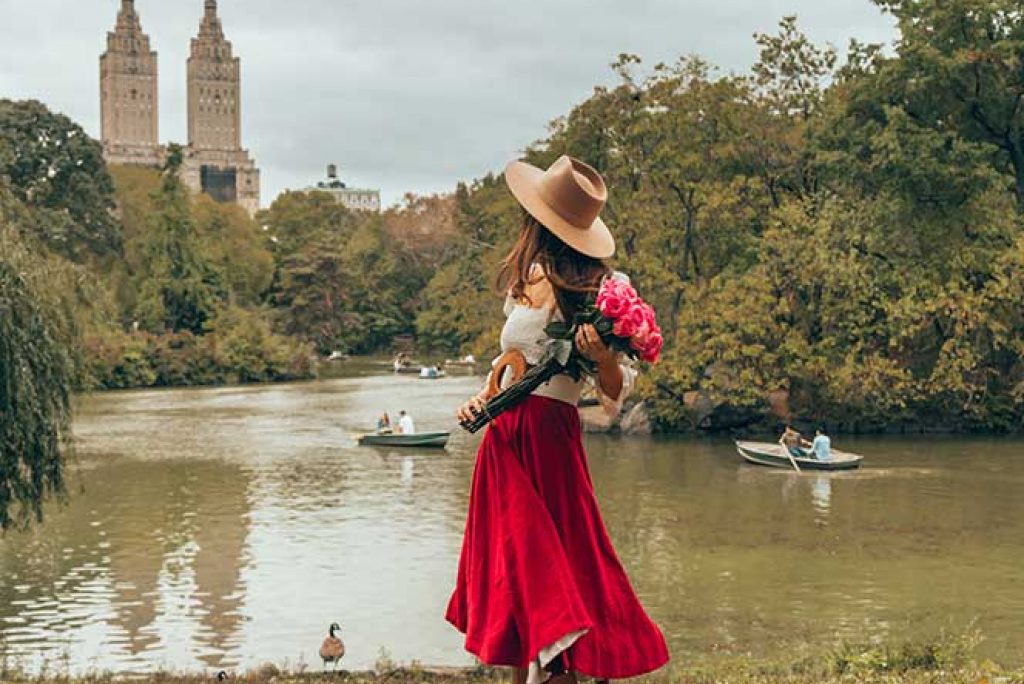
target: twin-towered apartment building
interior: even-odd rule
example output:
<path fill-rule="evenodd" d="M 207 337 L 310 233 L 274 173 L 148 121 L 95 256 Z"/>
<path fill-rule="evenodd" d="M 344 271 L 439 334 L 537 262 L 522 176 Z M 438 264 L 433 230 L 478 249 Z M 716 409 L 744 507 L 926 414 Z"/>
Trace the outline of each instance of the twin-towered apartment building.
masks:
<path fill-rule="evenodd" d="M 241 145 L 240 61 L 233 53 L 231 42 L 226 39 L 217 11 L 217 0 L 205 0 L 204 13 L 197 37 L 192 38 L 187 67 L 188 140 L 182 173 L 183 180 L 194 191 L 207 193 L 217 201 L 237 203 L 253 215 L 260 207 L 260 172 L 248 152 Z M 159 109 L 158 58 L 142 28 L 134 0 L 122 0 L 115 29 L 107 34 L 107 49 L 100 59 L 101 109 L 101 135 L 105 158 L 109 163 L 157 167 L 163 164 L 167 149 L 159 141 Z"/>

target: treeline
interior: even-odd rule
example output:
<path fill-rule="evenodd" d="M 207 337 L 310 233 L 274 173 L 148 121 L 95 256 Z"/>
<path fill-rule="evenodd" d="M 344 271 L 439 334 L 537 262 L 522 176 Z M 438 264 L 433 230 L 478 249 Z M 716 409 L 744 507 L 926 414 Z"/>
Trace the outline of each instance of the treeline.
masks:
<path fill-rule="evenodd" d="M 695 56 L 645 69 L 636 56 L 623 55 L 615 64 L 619 85 L 601 89 L 554 124 L 550 136 L 528 149 L 527 160 L 544 167 L 564 152 L 582 158 L 606 176 L 611 193 L 605 214 L 620 244 L 616 263 L 656 305 L 669 342 L 663 362 L 645 375 L 642 393 L 662 429 L 767 425 L 786 418 L 848 430 L 900 429 L 1015 430 L 1024 425 L 1024 92 L 1024 23 L 1017 4 L 1005 0 L 875 0 L 899 24 L 900 36 L 892 51 L 853 41 L 842 59 L 834 48 L 815 46 L 788 17 L 775 35 L 756 35 L 761 57 L 747 74 L 723 74 Z M 522 219 L 499 178 L 487 177 L 457 190 L 455 219 L 460 247 L 430 281 L 417 323 L 421 341 L 480 352 L 493 346 L 501 316 L 490 278 Z"/>
<path fill-rule="evenodd" d="M 5 239 L 31 257 L 20 268 L 38 272 L 56 268 L 66 274 L 66 280 L 40 279 L 66 318 L 68 357 L 74 361 L 73 389 L 104 389 L 287 380 L 314 376 L 317 356 L 336 351 L 361 353 L 389 349 L 396 336 L 412 336 L 422 289 L 447 248 L 445 238 L 451 234 L 451 198 L 408 196 L 401 206 L 377 216 L 350 212 L 323 193 L 286 193 L 254 219 L 238 206 L 218 204 L 206 195 L 191 195 L 180 178 L 183 149 L 171 145 L 164 169 L 105 166 L 100 146 L 78 124 L 37 102 L 0 101 L 0 221 Z M 4 264 L 14 258 L 13 246 L 0 256 Z"/>

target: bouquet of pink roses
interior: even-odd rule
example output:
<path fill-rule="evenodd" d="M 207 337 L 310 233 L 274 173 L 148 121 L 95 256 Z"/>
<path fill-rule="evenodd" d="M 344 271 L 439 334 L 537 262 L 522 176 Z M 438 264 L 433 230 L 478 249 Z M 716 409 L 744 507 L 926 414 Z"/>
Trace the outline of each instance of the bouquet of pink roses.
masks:
<path fill-rule="evenodd" d="M 615 278 L 609 278 L 603 283 L 597 295 L 594 306 L 600 316 L 594 323 L 605 342 L 635 358 L 639 358 L 650 363 L 657 363 L 663 344 L 663 338 L 653 308 L 642 300 L 629 282 Z M 600 329 L 607 328 L 607 323 L 611 323 L 610 336 Z"/>
<path fill-rule="evenodd" d="M 580 325 L 592 324 L 605 344 L 631 358 L 656 364 L 663 345 L 663 338 L 653 308 L 642 299 L 627 279 L 612 276 L 604 281 L 592 301 L 578 311 L 571 321 L 555 321 L 544 328 L 551 341 L 541 361 L 488 401 L 483 411 L 476 414 L 474 420 L 462 423 L 462 427 L 472 433 L 478 431 L 498 415 L 521 401 L 542 384 L 556 375 L 565 373 L 578 380 L 585 374 L 596 373 L 596 366 L 575 348 L 575 337 Z"/>

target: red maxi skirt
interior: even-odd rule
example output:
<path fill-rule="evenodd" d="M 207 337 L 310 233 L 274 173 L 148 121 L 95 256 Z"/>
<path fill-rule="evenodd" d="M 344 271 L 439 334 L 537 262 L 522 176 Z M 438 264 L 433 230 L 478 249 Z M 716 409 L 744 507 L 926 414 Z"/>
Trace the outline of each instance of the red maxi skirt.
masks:
<path fill-rule="evenodd" d="M 480 446 L 473 478 L 467 520 L 456 585 L 445 618 L 466 636 L 466 649 L 487 664 L 537 669 L 562 652 L 569 670 L 600 679 L 617 679 L 645 674 L 664 665 L 669 658 L 664 636 L 643 610 L 612 545 L 598 509 L 582 443 L 579 416 L 575 406 L 549 398 L 533 396 L 501 415 L 489 426 Z"/>

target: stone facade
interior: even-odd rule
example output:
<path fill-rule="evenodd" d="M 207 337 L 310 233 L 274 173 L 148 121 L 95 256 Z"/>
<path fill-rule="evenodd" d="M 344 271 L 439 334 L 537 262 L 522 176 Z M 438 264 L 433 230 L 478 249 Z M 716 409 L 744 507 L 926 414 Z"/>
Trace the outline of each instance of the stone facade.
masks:
<path fill-rule="evenodd" d="M 216 0 L 205 0 L 205 10 L 198 34 L 191 42 L 191 52 L 187 63 L 188 83 L 188 131 L 189 147 L 186 155 L 184 180 L 192 187 L 200 189 L 219 201 L 237 203 L 252 213 L 258 210 L 260 199 L 260 173 L 247 151 L 241 148 L 241 75 L 239 58 L 234 56 L 231 42 L 226 39 L 218 16 Z"/>
<path fill-rule="evenodd" d="M 365 189 L 349 187 L 338 178 L 336 165 L 330 164 L 327 168 L 327 178 L 313 186 L 306 188 L 306 192 L 318 191 L 331 194 L 335 200 L 351 210 L 356 211 L 379 212 L 381 208 L 380 190 L 374 189 Z"/>
<path fill-rule="evenodd" d="M 248 151 L 241 147 L 241 71 L 239 58 L 234 56 L 232 45 L 225 37 L 215 0 L 204 0 L 204 14 L 197 37 L 193 38 L 187 66 L 188 82 L 188 140 L 182 173 L 183 180 L 194 192 L 205 192 L 219 202 L 237 203 L 253 215 L 260 207 L 260 172 Z M 101 112 L 105 158 L 112 163 L 160 166 L 167 150 L 158 143 L 157 114 L 157 56 L 149 47 L 149 39 L 142 31 L 133 0 L 123 0 L 115 31 L 108 35 L 108 50 L 101 58 Z"/>
<path fill-rule="evenodd" d="M 100 59 L 100 95 L 102 130 L 101 138 L 108 162 L 125 164 L 158 165 L 163 157 L 159 144 L 159 109 L 157 53 L 151 49 L 149 38 L 143 31 L 132 0 L 122 0 L 114 31 L 107 33 L 107 49 Z"/>

